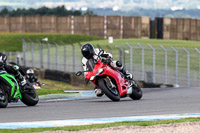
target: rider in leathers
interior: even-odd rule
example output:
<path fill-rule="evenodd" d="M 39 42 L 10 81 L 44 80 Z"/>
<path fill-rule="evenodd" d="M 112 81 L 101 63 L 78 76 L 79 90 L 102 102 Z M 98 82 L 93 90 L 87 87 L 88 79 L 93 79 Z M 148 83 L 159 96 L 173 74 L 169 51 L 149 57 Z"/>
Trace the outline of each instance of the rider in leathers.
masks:
<path fill-rule="evenodd" d="M 100 51 L 100 49 L 96 48 L 95 50 L 93 46 L 93 45 L 89 43 L 84 44 L 81 48 L 81 51 L 83 56 L 82 61 L 82 63 L 84 71 L 88 70 L 87 64 L 88 60 L 92 59 L 96 60 L 98 57 L 98 55 Z M 104 53 L 99 56 L 109 59 L 110 60 L 111 60 L 110 64 L 109 65 L 116 70 L 120 71 L 123 75 L 124 74 L 126 79 L 133 80 L 133 77 L 131 73 L 128 73 L 128 72 L 125 68 L 120 61 L 112 61 L 112 55 L 113 54 L 107 53 L 104 51 Z M 94 88 L 96 89 L 94 89 L 97 96 L 102 96 L 103 94 L 102 90 L 96 87 Z"/>
<path fill-rule="evenodd" d="M 26 77 L 27 81 L 28 81 L 33 84 L 39 84 L 37 85 L 41 86 L 40 82 L 39 82 L 37 77 L 35 76 L 34 71 L 33 69 L 28 69 L 26 72 Z"/>
<path fill-rule="evenodd" d="M 7 73 L 11 74 L 19 81 L 21 86 L 24 86 L 26 83 L 25 77 L 23 76 L 22 75 L 19 71 L 19 67 L 16 65 L 8 65 L 6 64 L 7 56 L 5 54 L 1 53 L 0 54 L 0 74 L 7 74 Z M 12 85 L 10 83 L 0 76 L 0 79 L 6 83 L 7 85 L 11 87 Z M 3 97 L 1 90 L 0 91 L 0 99 L 2 99 L 2 95 Z"/>

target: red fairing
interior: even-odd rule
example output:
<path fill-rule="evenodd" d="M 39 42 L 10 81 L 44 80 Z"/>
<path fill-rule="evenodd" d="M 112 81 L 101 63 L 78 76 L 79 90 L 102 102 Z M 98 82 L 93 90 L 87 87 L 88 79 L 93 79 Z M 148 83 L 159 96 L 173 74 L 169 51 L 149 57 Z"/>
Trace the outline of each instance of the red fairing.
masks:
<path fill-rule="evenodd" d="M 103 68 L 104 70 L 104 72 L 98 76 L 100 76 L 104 75 L 114 78 L 117 84 L 118 89 L 120 97 L 121 96 L 122 96 L 126 94 L 127 94 L 127 92 L 129 84 L 125 79 L 121 77 L 120 73 L 112 69 L 108 64 L 104 64 L 99 60 L 98 59 L 99 63 L 97 64 L 96 64 L 93 70 L 94 71 L 88 72 L 86 73 L 85 77 L 88 81 L 92 76 L 95 76 L 99 69 L 99 68 Z M 92 81 L 94 84 L 98 86 L 99 85 L 95 84 L 95 81 L 96 80 Z"/>

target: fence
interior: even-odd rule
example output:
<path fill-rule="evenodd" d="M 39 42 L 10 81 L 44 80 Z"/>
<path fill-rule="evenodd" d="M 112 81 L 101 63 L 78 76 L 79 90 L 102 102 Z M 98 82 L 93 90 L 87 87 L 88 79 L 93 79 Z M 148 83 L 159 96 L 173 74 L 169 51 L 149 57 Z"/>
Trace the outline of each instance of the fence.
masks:
<path fill-rule="evenodd" d="M 182 18 L 155 18 L 155 20 L 150 20 L 150 17 L 141 17 L 129 16 L 131 17 L 123 16 L 70 16 L 66 17 L 46 16 L 26 16 L 22 17 L 0 17 L 0 32 L 11 32 L 34 33 L 57 33 L 78 34 L 82 34 L 93 35 L 101 37 L 107 38 L 112 35 L 115 38 L 150 38 L 170 39 L 189 40 L 193 40 L 200 41 L 200 19 Z"/>
<path fill-rule="evenodd" d="M 161 45 L 157 47 L 152 46 L 151 44 L 147 45 L 137 44 L 128 44 L 114 45 L 102 45 L 96 44 L 95 47 L 104 49 L 104 50 L 113 54 L 113 60 L 120 60 L 129 71 L 134 74 L 134 79 L 139 80 L 155 83 L 175 84 L 177 86 L 186 86 L 190 87 L 199 86 L 200 74 L 200 50 L 196 48 L 194 49 L 179 48 L 169 47 L 165 47 Z M 35 67 L 43 69 L 49 69 L 62 71 L 67 72 L 76 72 L 82 69 L 82 65 L 81 61 L 82 57 L 80 49 L 81 45 L 80 43 L 74 44 L 66 44 L 62 42 L 55 42 L 51 44 L 47 42 L 39 42 L 41 41 L 34 42 L 31 40 L 27 41 L 23 40 L 23 52 L 20 56 L 24 58 L 21 60 L 17 60 L 19 64 L 29 67 Z"/>
<path fill-rule="evenodd" d="M 158 35 L 160 30 L 161 34 L 163 34 L 163 37 L 160 38 L 167 39 L 171 39 L 188 40 L 193 40 L 200 41 L 200 20 L 198 19 L 180 18 L 177 19 L 173 18 L 156 18 L 156 24 L 162 23 L 160 24 L 162 25 L 161 27 L 157 26 L 157 33 Z"/>
<path fill-rule="evenodd" d="M 84 34 L 97 36 L 106 38 L 110 36 L 112 36 L 115 38 L 149 38 L 150 34 L 150 17 L 136 17 L 114 16 L 70 16 L 66 17 L 46 16 L 37 16 L 31 17 L 25 16 L 23 17 L 0 17 L 0 32 L 11 32 L 34 33 L 56 33 L 79 34 Z"/>

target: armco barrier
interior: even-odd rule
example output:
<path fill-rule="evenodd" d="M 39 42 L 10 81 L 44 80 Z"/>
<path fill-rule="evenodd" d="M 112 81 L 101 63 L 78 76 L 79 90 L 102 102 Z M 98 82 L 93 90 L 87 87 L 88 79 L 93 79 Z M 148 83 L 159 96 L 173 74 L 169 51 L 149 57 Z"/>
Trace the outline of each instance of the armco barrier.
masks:
<path fill-rule="evenodd" d="M 83 75 L 81 76 L 76 76 L 75 73 L 67 73 L 60 71 L 50 70 L 46 69 L 46 70 L 43 69 L 39 70 L 41 69 L 36 69 L 35 72 L 36 76 L 42 79 L 47 79 L 56 81 L 60 81 L 64 82 L 77 86 L 90 86 L 91 89 L 94 88 L 94 83 L 93 85 L 90 81 L 88 84 L 86 84 L 85 79 Z M 174 87 L 174 85 L 168 84 L 163 84 L 149 83 L 142 81 L 136 81 L 140 87 L 145 88 L 159 88 Z M 30 68 L 25 67 L 21 67 L 24 72 L 28 69 Z"/>
<path fill-rule="evenodd" d="M 34 71 L 36 76 L 41 79 L 47 79 L 56 81 L 60 81 L 64 82 L 77 86 L 85 86 L 86 84 L 85 80 L 83 75 L 78 77 L 74 74 L 76 73 L 68 73 L 60 71 L 45 69 L 47 70 L 43 69 L 38 69 L 32 68 Z M 27 67 L 20 66 L 21 70 L 22 69 L 25 73 L 27 69 L 31 69 Z M 94 85 L 90 83 L 86 86 L 90 86 L 93 87 Z"/>
<path fill-rule="evenodd" d="M 45 74 L 44 78 L 47 79 L 58 81 L 62 81 L 67 83 L 71 83 L 71 78 L 70 74 L 59 71 L 53 70 L 47 70 L 49 69 L 45 70 Z"/>

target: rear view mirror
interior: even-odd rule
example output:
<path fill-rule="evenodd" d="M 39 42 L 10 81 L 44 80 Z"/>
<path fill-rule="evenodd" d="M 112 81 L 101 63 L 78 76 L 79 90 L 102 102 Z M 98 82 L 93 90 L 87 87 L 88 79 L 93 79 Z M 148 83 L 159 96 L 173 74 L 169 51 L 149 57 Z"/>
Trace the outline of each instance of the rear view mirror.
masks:
<path fill-rule="evenodd" d="M 79 71 L 76 73 L 76 76 L 78 76 L 82 75 L 83 72 Z"/>

